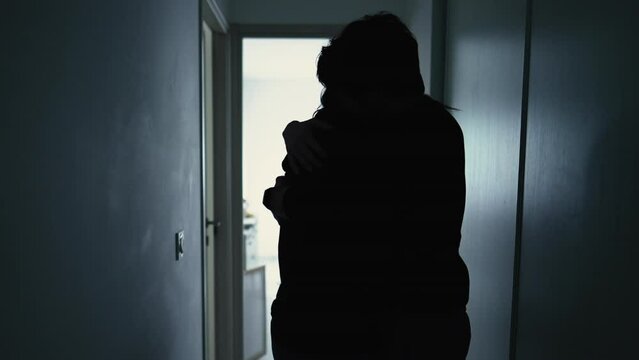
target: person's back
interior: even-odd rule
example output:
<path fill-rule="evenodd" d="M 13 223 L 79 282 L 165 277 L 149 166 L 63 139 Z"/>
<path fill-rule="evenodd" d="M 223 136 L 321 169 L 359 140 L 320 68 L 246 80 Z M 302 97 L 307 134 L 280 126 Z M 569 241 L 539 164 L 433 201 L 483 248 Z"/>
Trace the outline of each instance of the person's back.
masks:
<path fill-rule="evenodd" d="M 309 128 L 305 133 L 321 144 L 325 155 L 322 165 L 309 171 L 293 171 L 287 155 L 283 162 L 285 176 L 278 178 L 278 184 L 265 192 L 265 205 L 280 215 L 279 257 L 281 284 L 271 310 L 273 349 L 276 359 L 301 358 L 315 354 L 317 358 L 370 358 L 389 359 L 420 358 L 425 354 L 437 354 L 438 358 L 464 358 L 468 345 L 469 331 L 465 308 L 468 298 L 468 272 L 458 252 L 465 197 L 463 136 L 457 123 L 442 105 L 425 95 L 417 93 L 396 96 L 367 93 L 354 98 L 342 93 L 332 93 L 332 105 L 322 109 L 310 120 L 289 125 Z M 274 201 L 272 193 L 278 188 L 287 188 L 280 200 Z"/>

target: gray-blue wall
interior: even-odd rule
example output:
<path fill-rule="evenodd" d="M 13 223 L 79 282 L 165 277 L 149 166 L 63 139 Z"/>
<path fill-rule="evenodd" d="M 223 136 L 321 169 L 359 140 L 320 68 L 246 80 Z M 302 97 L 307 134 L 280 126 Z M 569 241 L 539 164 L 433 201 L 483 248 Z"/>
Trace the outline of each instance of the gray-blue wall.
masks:
<path fill-rule="evenodd" d="M 460 110 L 451 112 L 459 122 L 464 132 L 466 153 L 467 202 L 463 226 L 461 253 L 469 268 L 471 289 L 468 310 L 471 322 L 472 338 L 468 359 L 508 359 L 515 241 L 522 95 L 525 22 L 525 0 L 482 1 L 448 1 L 447 14 L 445 103 Z"/>
<path fill-rule="evenodd" d="M 198 0 L 84 1 L 14 2 L 3 7 L 7 32 L 3 32 L 2 198 L 3 259 L 9 275 L 3 274 L 4 301 L 10 322 L 2 321 L 12 335 L 0 357 L 7 359 L 202 359 L 202 322 L 199 64 L 199 25 Z M 176 262 L 174 235 L 179 230 L 185 230 L 185 257 Z"/>
<path fill-rule="evenodd" d="M 350 0 L 346 1 L 340 0 L 307 1 L 293 0 L 226 0 L 229 2 L 230 18 L 232 23 L 241 24 L 294 24 L 299 25 L 322 24 L 320 25 L 333 24 L 344 25 L 365 15 L 384 10 L 390 11 L 400 16 L 404 14 L 405 0 Z"/>
<path fill-rule="evenodd" d="M 636 227 L 639 216 L 639 123 L 637 119 L 639 72 L 639 49 L 637 45 L 639 4 L 635 1 L 533 0 L 527 149 L 521 252 L 520 293 L 517 340 L 517 359 L 627 359 L 637 357 L 636 340 L 639 333 L 639 313 L 635 310 L 639 299 L 638 261 L 639 257 L 639 234 Z"/>
<path fill-rule="evenodd" d="M 462 111 L 454 112 L 465 132 L 467 163 L 468 199 L 462 243 L 462 255 L 469 265 L 471 278 L 470 312 L 473 334 L 469 359 L 508 359 L 509 353 L 517 359 L 621 359 L 635 356 L 634 339 L 639 332 L 639 317 L 634 309 L 639 296 L 636 261 L 639 251 L 636 223 L 639 218 L 639 148 L 638 144 L 639 125 L 636 115 L 639 51 L 636 45 L 638 3 L 631 1 L 616 2 L 531 0 L 448 1 L 445 101 Z M 527 15 L 530 22 L 529 49 L 526 53 Z M 517 213 L 517 197 L 522 201 Z M 521 178 L 516 177 L 522 165 Z"/>

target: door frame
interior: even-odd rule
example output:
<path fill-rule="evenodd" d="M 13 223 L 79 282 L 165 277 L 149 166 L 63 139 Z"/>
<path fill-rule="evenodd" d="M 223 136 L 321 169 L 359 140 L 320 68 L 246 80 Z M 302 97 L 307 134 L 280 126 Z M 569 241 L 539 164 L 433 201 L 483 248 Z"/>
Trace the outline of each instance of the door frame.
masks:
<path fill-rule="evenodd" d="M 243 142 L 242 133 L 243 120 L 242 107 L 242 74 L 242 39 L 250 38 L 332 38 L 340 32 L 344 25 L 285 25 L 260 24 L 231 24 L 230 28 L 231 74 L 231 116 L 232 120 L 230 129 L 231 175 L 230 181 L 233 185 L 231 191 L 231 240 L 233 264 L 232 273 L 232 297 L 236 301 L 232 308 L 233 328 L 232 334 L 235 356 L 228 359 L 244 360 L 243 347 L 243 282 L 244 266 L 243 215 L 242 200 L 243 196 L 242 151 Z"/>
<path fill-rule="evenodd" d="M 228 54 L 228 35 L 229 25 L 216 0 L 200 0 L 198 21 L 200 50 L 200 122 L 201 192 L 201 231 L 202 324 L 202 333 L 203 359 L 208 360 L 233 358 L 228 351 L 230 347 L 224 345 L 228 342 L 223 335 L 228 327 L 229 319 L 223 315 L 227 313 L 223 307 L 228 306 L 229 301 L 218 301 L 218 295 L 225 292 L 224 279 L 220 279 L 227 265 L 223 256 L 225 246 L 230 243 L 229 209 L 230 201 L 224 195 L 230 185 L 228 178 L 230 162 L 226 161 L 228 152 L 224 134 L 228 132 L 230 117 L 228 113 L 230 100 L 227 89 L 229 83 Z M 205 59 L 207 59 L 204 32 L 206 26 L 211 31 L 212 55 L 209 70 L 214 81 L 211 95 L 215 94 L 212 100 L 213 153 L 215 158 L 213 162 L 214 186 L 212 193 L 214 201 L 213 205 L 215 217 L 213 221 L 221 224 L 219 231 L 207 243 L 207 192 L 212 190 L 207 189 L 206 108 L 207 103 L 205 97 L 208 93 L 204 76 L 208 76 Z M 210 259 L 214 268 L 212 277 L 208 273 Z M 213 260 L 208 258 L 212 249 Z"/>

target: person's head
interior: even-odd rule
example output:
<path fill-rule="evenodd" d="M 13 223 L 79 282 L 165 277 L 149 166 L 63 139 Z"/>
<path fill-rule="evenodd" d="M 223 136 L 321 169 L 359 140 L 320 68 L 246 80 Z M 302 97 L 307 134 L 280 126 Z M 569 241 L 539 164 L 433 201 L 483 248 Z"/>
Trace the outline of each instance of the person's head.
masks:
<path fill-rule="evenodd" d="M 331 106 L 337 93 L 345 93 L 354 98 L 373 93 L 391 96 L 422 95 L 425 89 L 419 69 L 418 44 L 408 28 L 397 16 L 387 12 L 380 12 L 372 15 L 367 15 L 348 24 L 338 35 L 331 39 L 328 46 L 323 47 L 317 62 L 317 78 L 325 88 L 321 100 L 323 107 Z"/>

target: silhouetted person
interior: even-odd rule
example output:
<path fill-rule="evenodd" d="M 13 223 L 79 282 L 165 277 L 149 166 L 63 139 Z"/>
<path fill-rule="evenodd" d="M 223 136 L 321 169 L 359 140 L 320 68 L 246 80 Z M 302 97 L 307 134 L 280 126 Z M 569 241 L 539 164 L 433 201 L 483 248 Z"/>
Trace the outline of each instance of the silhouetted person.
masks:
<path fill-rule="evenodd" d="M 288 153 L 282 164 L 285 174 L 277 178 L 275 186 L 264 191 L 264 205 L 271 210 L 280 225 L 279 256 L 281 284 L 271 308 L 272 347 L 275 359 L 464 359 L 467 353 L 470 339 L 470 326 L 466 313 L 469 285 L 467 268 L 458 253 L 465 200 L 464 150 L 462 130 L 445 107 L 425 94 L 418 63 L 417 44 L 409 30 L 396 16 L 385 12 L 364 17 L 351 23 L 320 52 L 316 75 L 325 88 L 321 98 L 322 106 L 309 121 L 292 121 L 283 132 Z"/>

